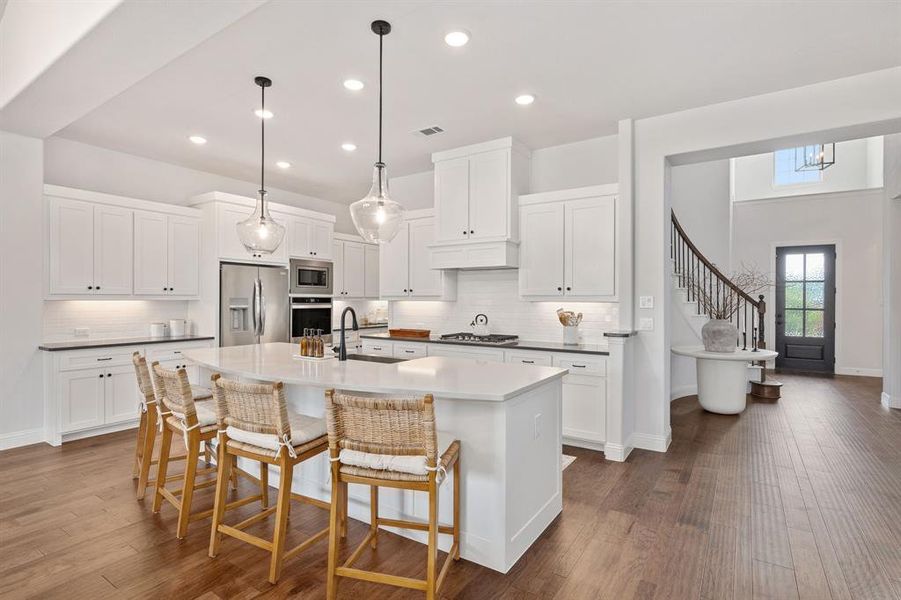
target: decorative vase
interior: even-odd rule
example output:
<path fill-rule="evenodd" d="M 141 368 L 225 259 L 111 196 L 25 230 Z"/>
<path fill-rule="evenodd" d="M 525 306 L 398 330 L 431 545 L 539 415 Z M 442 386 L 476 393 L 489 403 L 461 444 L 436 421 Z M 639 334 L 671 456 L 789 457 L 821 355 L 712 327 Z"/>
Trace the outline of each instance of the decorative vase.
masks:
<path fill-rule="evenodd" d="M 564 326 L 564 330 L 563 343 L 566 345 L 579 345 L 579 329 L 577 325 L 575 326 Z"/>
<path fill-rule="evenodd" d="M 738 328 L 729 320 L 711 319 L 702 328 L 702 338 L 705 350 L 709 352 L 730 353 L 735 352 L 738 340 Z"/>

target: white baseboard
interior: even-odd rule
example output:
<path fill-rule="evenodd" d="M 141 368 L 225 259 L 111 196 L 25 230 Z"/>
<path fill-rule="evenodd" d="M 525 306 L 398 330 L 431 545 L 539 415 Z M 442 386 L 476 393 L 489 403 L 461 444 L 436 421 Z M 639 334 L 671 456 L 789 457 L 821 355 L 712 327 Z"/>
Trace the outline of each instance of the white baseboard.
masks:
<path fill-rule="evenodd" d="M 597 442 L 574 437 L 570 437 L 564 434 L 563 439 L 563 444 L 575 447 L 597 451 L 605 451 L 605 444 L 602 442 Z"/>
<path fill-rule="evenodd" d="M 671 402 L 675 400 L 680 398 L 697 394 L 697 384 L 690 384 L 676 387 L 671 389 L 670 398 Z"/>
<path fill-rule="evenodd" d="M 0 450 L 4 450 L 40 443 L 45 441 L 44 432 L 43 428 L 36 428 L 22 431 L 0 434 Z"/>
<path fill-rule="evenodd" d="M 88 438 L 129 429 L 137 428 L 140 419 L 134 419 L 119 423 L 97 427 L 89 429 L 68 433 L 61 434 L 63 443 L 80 439 Z"/>
<path fill-rule="evenodd" d="M 881 392 L 881 405 L 887 408 L 901 409 L 901 398 L 892 398 L 892 396 L 885 392 Z"/>
<path fill-rule="evenodd" d="M 631 444 L 625 446 L 608 442 L 604 446 L 604 453 L 605 459 L 617 462 L 623 462 L 627 459 L 633 448 Z"/>
<path fill-rule="evenodd" d="M 882 377 L 883 374 L 882 369 L 860 368 L 850 367 L 842 367 L 836 366 L 834 370 L 835 374 L 840 375 L 875 377 Z"/>
<path fill-rule="evenodd" d="M 672 441 L 672 432 L 669 427 L 664 436 L 640 433 L 633 433 L 630 439 L 630 446 L 635 448 L 659 452 L 666 452 Z"/>

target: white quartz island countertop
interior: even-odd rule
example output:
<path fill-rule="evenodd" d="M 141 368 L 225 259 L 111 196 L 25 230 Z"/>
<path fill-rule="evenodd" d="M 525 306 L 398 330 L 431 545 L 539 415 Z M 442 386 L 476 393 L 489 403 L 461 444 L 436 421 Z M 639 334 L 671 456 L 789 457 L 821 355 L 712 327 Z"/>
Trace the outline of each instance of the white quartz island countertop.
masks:
<path fill-rule="evenodd" d="M 313 361 L 292 357 L 297 351 L 297 345 L 286 343 L 268 343 L 268 344 L 184 350 L 183 356 L 214 371 L 227 375 L 315 387 L 390 394 L 430 393 L 439 398 L 492 401 L 505 401 L 565 375 L 567 371 L 561 368 L 477 361 L 465 358 L 429 357 L 390 364 L 349 360 L 340 362 L 336 359 Z"/>

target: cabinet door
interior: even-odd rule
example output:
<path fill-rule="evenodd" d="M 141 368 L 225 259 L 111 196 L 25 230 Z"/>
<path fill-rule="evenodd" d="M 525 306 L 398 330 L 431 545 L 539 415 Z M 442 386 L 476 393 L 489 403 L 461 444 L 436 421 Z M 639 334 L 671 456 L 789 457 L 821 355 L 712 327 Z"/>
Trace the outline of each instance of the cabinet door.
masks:
<path fill-rule="evenodd" d="M 245 248 L 238 238 L 236 224 L 249 216 L 252 209 L 222 205 L 217 208 L 217 245 L 219 258 L 246 261 L 253 260 L 253 256 Z"/>
<path fill-rule="evenodd" d="M 60 431 L 63 433 L 102 425 L 104 421 L 104 392 L 105 370 L 93 369 L 75 371 L 61 372 L 58 379 L 60 387 L 59 391 L 61 418 Z"/>
<path fill-rule="evenodd" d="M 135 419 L 139 417 L 139 410 L 140 393 L 136 381 L 134 368 L 127 366 L 105 368 L 103 383 L 104 381 L 104 423 L 109 424 Z"/>
<path fill-rule="evenodd" d="M 344 289 L 346 297 L 359 298 L 364 297 L 365 283 L 365 269 L 364 244 L 355 242 L 344 242 Z"/>
<path fill-rule="evenodd" d="M 133 210 L 118 207 L 98 205 L 94 207 L 94 292 L 101 295 L 130 295 L 133 290 Z"/>
<path fill-rule="evenodd" d="M 285 227 L 285 233 L 282 241 L 276 250 L 271 255 L 263 255 L 258 258 L 261 262 L 287 264 L 289 259 L 289 254 L 288 249 L 289 245 L 290 227 L 292 219 L 291 216 L 273 211 L 271 215 L 275 221 Z"/>
<path fill-rule="evenodd" d="M 334 225 L 331 223 L 314 220 L 311 225 L 311 240 L 310 249 L 314 257 L 321 259 L 327 259 L 332 257 Z"/>
<path fill-rule="evenodd" d="M 562 427 L 564 436 L 595 442 L 604 442 L 606 437 L 606 395 L 605 378 L 597 377 L 566 375 L 564 379 L 562 389 Z"/>
<path fill-rule="evenodd" d="M 565 295 L 577 297 L 614 295 L 615 291 L 614 285 L 615 263 L 615 197 L 610 196 L 571 201 L 565 203 Z"/>
<path fill-rule="evenodd" d="M 134 295 L 163 295 L 168 293 L 169 282 L 168 275 L 168 216 L 159 213 L 136 211 L 134 215 Z"/>
<path fill-rule="evenodd" d="M 344 254 L 345 242 L 337 240 L 333 242 L 333 296 L 336 298 L 343 298 L 345 289 L 345 279 Z"/>
<path fill-rule="evenodd" d="M 394 239 L 390 241 L 380 245 L 379 260 L 379 273 L 380 297 L 400 297 L 408 295 L 409 277 L 409 223 L 403 223 Z"/>
<path fill-rule="evenodd" d="M 169 216 L 168 221 L 168 280 L 169 294 L 176 296 L 199 296 L 200 227 L 199 220 L 186 217 Z"/>
<path fill-rule="evenodd" d="M 428 245 L 435 241 L 435 229 L 434 218 L 412 220 L 409 224 L 409 247 L 410 295 L 414 297 L 424 297 L 441 296 L 443 292 L 442 287 L 442 271 L 430 269 L 430 259 Z"/>
<path fill-rule="evenodd" d="M 437 227 L 436 238 L 441 241 L 457 241 L 469 238 L 469 195 L 470 191 L 469 176 L 469 158 L 454 159 L 435 163 L 435 200 Z"/>
<path fill-rule="evenodd" d="M 378 246 L 367 244 L 364 247 L 364 296 L 367 298 L 378 298 L 379 294 L 379 250 Z"/>
<path fill-rule="evenodd" d="M 86 202 L 57 198 L 51 198 L 49 202 L 49 267 L 50 273 L 49 294 L 92 294 L 94 285 L 94 254 L 93 250 L 94 224 L 93 205 Z"/>
<path fill-rule="evenodd" d="M 287 233 L 288 239 L 288 252 L 291 257 L 308 258 L 312 256 L 313 248 L 313 224 L 311 220 L 296 217 L 291 219 Z"/>
<path fill-rule="evenodd" d="M 521 296 L 558 296 L 563 294 L 564 236 L 564 205 L 560 203 L 525 205 L 520 210 L 520 230 L 521 234 L 519 278 L 519 288 Z"/>
<path fill-rule="evenodd" d="M 510 208 L 510 186 L 509 151 L 504 149 L 478 154 L 470 158 L 469 226 L 471 239 L 507 237 Z"/>

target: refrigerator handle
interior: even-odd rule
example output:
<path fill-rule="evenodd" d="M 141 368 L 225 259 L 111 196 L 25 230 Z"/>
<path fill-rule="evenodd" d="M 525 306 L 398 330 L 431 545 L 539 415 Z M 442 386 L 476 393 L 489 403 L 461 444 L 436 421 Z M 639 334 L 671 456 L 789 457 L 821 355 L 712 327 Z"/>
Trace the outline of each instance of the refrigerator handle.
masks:
<path fill-rule="evenodd" d="M 258 313 L 258 303 L 257 292 L 258 280 L 254 280 L 253 285 L 253 289 L 251 301 L 252 314 L 253 326 L 253 332 L 255 336 L 259 334 L 259 325 L 257 313 Z"/>
<path fill-rule="evenodd" d="M 258 280 L 259 286 L 259 293 L 260 299 L 259 308 L 260 312 L 259 327 L 259 335 L 262 336 L 265 334 L 266 315 L 265 308 L 266 310 L 266 302 L 264 293 L 262 280 Z"/>

